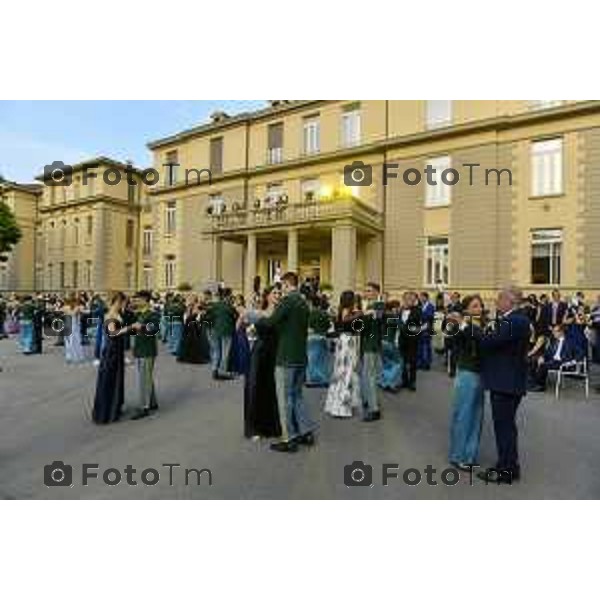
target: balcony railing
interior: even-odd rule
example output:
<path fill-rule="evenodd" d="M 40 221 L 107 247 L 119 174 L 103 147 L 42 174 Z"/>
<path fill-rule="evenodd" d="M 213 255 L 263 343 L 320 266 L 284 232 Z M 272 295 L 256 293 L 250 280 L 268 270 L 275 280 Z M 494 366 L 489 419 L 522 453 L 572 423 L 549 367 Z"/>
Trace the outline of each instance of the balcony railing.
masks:
<path fill-rule="evenodd" d="M 259 228 L 271 228 L 280 226 L 299 225 L 310 223 L 332 221 L 343 219 L 349 219 L 367 226 L 379 229 L 383 224 L 383 218 L 381 212 L 371 205 L 354 198 L 330 200 L 318 200 L 310 202 L 284 204 L 280 203 L 276 206 L 247 209 L 227 210 L 219 215 L 212 214 L 207 216 L 210 232 L 233 232 Z"/>

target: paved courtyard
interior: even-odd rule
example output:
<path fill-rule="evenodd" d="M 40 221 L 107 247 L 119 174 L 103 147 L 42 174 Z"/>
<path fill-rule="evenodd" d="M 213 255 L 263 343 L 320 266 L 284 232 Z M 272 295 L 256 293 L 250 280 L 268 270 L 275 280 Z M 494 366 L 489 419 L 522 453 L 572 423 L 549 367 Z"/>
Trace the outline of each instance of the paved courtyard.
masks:
<path fill-rule="evenodd" d="M 578 384 L 572 383 L 558 402 L 549 394 L 529 394 L 520 412 L 521 445 L 523 480 L 510 487 L 489 485 L 466 475 L 455 486 L 443 485 L 441 473 L 446 467 L 447 437 L 451 382 L 439 368 L 419 375 L 418 393 L 383 394 L 383 421 L 363 424 L 359 419 L 335 420 L 322 415 L 323 390 L 306 390 L 313 415 L 321 422 L 317 446 L 290 456 L 270 452 L 267 444 L 242 438 L 242 381 L 213 383 L 207 366 L 182 365 L 166 354 L 159 357 L 157 376 L 160 413 L 150 418 L 97 427 L 89 419 L 95 384 L 95 369 L 92 365 L 66 366 L 61 349 L 46 345 L 43 357 L 18 355 L 14 340 L 0 340 L 0 360 L 5 370 L 0 375 L 0 498 L 35 499 L 89 498 L 96 499 L 487 499 L 600 498 L 600 395 L 593 393 L 587 402 Z M 58 459 L 73 467 L 73 487 L 48 487 L 44 485 L 44 466 Z M 344 466 L 358 460 L 373 466 L 373 486 L 348 488 L 344 484 Z M 486 466 L 496 458 L 487 405 L 481 459 Z M 391 479 L 388 486 L 381 485 L 383 463 L 398 463 L 398 479 Z M 82 486 L 82 464 L 98 463 L 98 479 L 91 479 L 88 486 Z M 122 471 L 121 484 L 109 487 L 102 480 L 102 473 L 110 467 Z M 412 486 L 402 482 L 403 471 L 412 468 L 422 471 L 422 483 Z M 149 468 L 157 469 L 161 480 L 155 485 L 143 485 L 140 472 Z M 212 486 L 207 471 L 199 479 L 191 472 L 186 486 L 184 469 L 210 469 Z M 134 369 L 127 368 L 127 397 L 134 391 Z M 429 464 L 438 471 L 431 476 L 438 484 L 428 486 L 424 470 Z M 137 486 L 128 485 L 124 471 L 129 463 L 137 472 L 131 476 Z M 167 463 L 182 465 L 171 469 L 171 483 Z"/>

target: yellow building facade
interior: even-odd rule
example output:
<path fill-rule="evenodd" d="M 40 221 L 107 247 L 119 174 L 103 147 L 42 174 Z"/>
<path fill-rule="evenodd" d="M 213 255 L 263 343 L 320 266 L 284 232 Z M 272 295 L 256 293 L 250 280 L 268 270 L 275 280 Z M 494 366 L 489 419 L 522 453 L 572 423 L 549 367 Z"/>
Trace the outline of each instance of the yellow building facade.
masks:
<path fill-rule="evenodd" d="M 36 229 L 38 201 L 42 193 L 42 186 L 34 184 L 21 184 L 5 181 L 0 181 L 0 202 L 6 203 L 15 216 L 22 235 L 21 240 L 8 256 L 6 262 L 0 262 L 0 291 L 21 289 L 30 290 L 34 289 L 35 283 L 35 259 Z"/>
<path fill-rule="evenodd" d="M 42 175 L 38 178 L 45 182 L 39 202 L 36 232 L 35 285 L 38 290 L 55 291 L 135 289 L 137 285 L 139 258 L 139 228 L 141 204 L 144 194 L 138 170 L 126 164 L 103 157 L 73 165 L 70 185 L 48 185 L 48 176 Z M 128 177 L 126 169 L 132 173 Z"/>
<path fill-rule="evenodd" d="M 431 289 L 440 284 L 452 289 L 489 293 L 510 282 L 536 292 L 557 286 L 567 291 L 600 289 L 600 103 L 593 101 L 368 101 L 273 101 L 270 107 L 253 113 L 230 116 L 217 112 L 210 123 L 150 143 L 156 169 L 166 174 L 149 192 L 154 218 L 153 276 L 158 288 L 174 288 L 184 283 L 198 288 L 216 280 L 248 293 L 257 274 L 265 284 L 277 269 L 299 271 L 302 276 L 317 275 L 337 291 L 362 288 L 368 280 L 382 281 L 384 288 L 394 294 L 408 288 Z M 346 185 L 343 172 L 357 160 L 370 167 L 371 185 Z M 453 185 L 440 185 L 440 173 L 447 169 L 457 169 L 460 180 Z M 424 173 L 428 166 L 435 169 L 436 186 L 427 184 Z M 211 178 L 187 174 L 190 169 L 211 169 Z M 422 174 L 421 184 L 411 185 L 402 178 L 407 172 L 409 183 L 416 170 Z M 397 174 L 384 185 L 385 171 Z"/>
<path fill-rule="evenodd" d="M 87 163 L 75 166 L 70 187 L 44 187 L 37 206 L 34 286 L 40 289 L 175 289 L 189 286 L 199 290 L 218 281 L 247 294 L 258 276 L 265 286 L 277 271 L 296 270 L 303 276 L 316 276 L 335 290 L 362 289 L 367 281 L 378 281 L 393 295 L 409 288 L 431 290 L 440 285 L 463 292 L 480 291 L 488 295 L 509 282 L 533 292 L 544 292 L 553 287 L 594 292 L 600 289 L 600 101 L 485 101 L 351 100 L 347 101 L 273 101 L 263 110 L 233 115 L 218 112 L 206 123 L 149 143 L 159 181 L 142 183 L 143 171 L 135 170 L 140 185 L 133 190 L 124 182 L 112 187 L 103 184 L 103 171 L 128 167 L 111 159 L 100 159 L 92 189 L 84 189 L 79 178 Z"/>

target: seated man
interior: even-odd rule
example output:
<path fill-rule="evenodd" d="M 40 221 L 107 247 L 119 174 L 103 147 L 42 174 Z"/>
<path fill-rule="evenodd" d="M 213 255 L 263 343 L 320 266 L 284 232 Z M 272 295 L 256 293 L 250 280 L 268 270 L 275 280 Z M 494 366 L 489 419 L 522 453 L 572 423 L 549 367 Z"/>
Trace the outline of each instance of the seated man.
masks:
<path fill-rule="evenodd" d="M 561 365 L 571 362 L 577 359 L 576 349 L 574 348 L 572 342 L 565 336 L 565 327 L 561 324 L 557 324 L 552 327 L 552 339 L 543 356 L 539 357 L 535 378 L 537 386 L 530 391 L 541 392 L 545 391 L 548 371 L 559 369 Z"/>

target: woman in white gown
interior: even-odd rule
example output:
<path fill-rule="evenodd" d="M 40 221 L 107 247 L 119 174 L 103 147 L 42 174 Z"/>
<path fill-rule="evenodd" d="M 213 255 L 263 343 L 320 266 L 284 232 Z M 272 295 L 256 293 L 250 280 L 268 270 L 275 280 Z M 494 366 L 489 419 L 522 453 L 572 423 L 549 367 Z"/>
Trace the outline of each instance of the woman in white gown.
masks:
<path fill-rule="evenodd" d="M 335 417 L 348 418 L 353 416 L 353 409 L 360 406 L 361 401 L 359 371 L 360 359 L 360 335 L 361 325 L 360 318 L 362 314 L 356 307 L 357 300 L 353 291 L 346 291 L 341 294 L 336 324 L 336 329 L 339 333 L 336 344 L 333 370 L 324 409 L 327 414 Z"/>
<path fill-rule="evenodd" d="M 71 296 L 64 305 L 65 325 L 69 327 L 65 332 L 64 342 L 65 354 L 65 359 L 68 364 L 75 364 L 83 362 L 86 360 L 85 350 L 82 344 L 81 333 L 81 328 L 82 308 L 75 296 Z M 70 324 L 66 322 L 70 320 Z"/>

